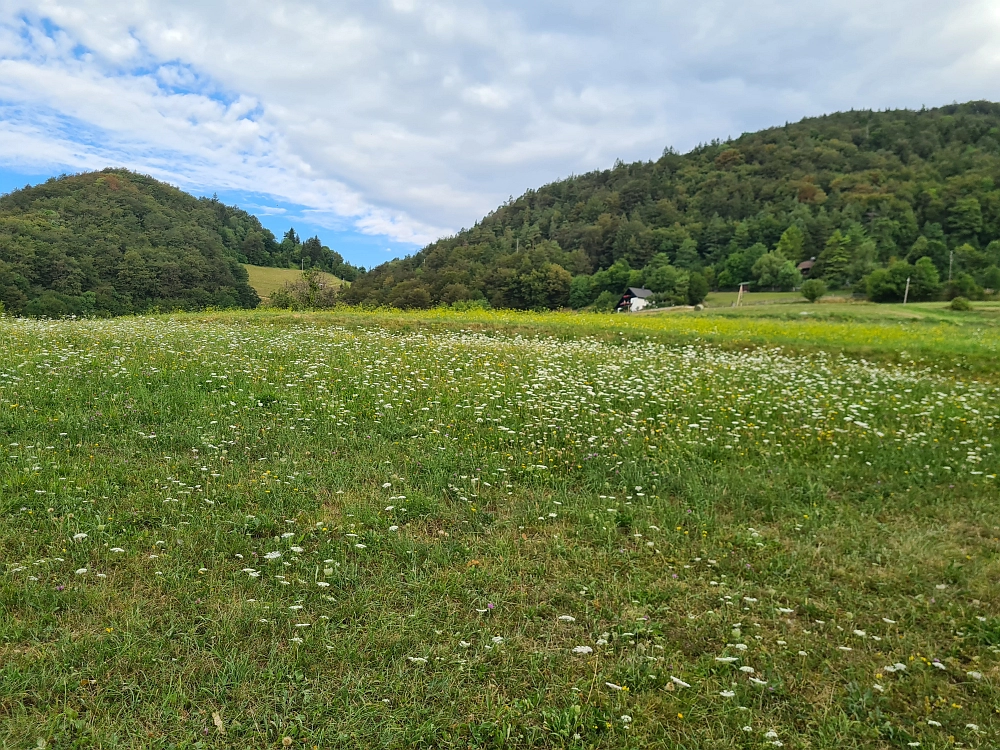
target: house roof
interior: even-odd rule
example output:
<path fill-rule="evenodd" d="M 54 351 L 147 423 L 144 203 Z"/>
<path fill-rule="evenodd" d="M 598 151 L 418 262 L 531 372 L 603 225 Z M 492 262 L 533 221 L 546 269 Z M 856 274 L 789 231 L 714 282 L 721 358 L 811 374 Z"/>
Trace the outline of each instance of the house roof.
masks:
<path fill-rule="evenodd" d="M 646 298 L 650 297 L 654 294 L 651 290 L 643 288 L 629 287 L 628 292 L 632 294 L 633 297 Z"/>
<path fill-rule="evenodd" d="M 798 264 L 797 269 L 802 270 L 810 269 L 815 265 L 815 261 L 811 260 L 807 260 Z"/>

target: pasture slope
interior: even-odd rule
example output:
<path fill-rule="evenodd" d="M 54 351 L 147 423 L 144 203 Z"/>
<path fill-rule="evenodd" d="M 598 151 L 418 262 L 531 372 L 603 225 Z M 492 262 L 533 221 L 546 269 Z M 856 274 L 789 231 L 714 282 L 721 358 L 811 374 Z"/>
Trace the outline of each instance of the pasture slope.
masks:
<path fill-rule="evenodd" d="M 282 288 L 287 284 L 293 284 L 303 278 L 302 271 L 295 269 L 266 267 L 244 264 L 249 276 L 249 283 L 257 293 L 262 300 L 268 299 L 272 293 Z M 341 281 L 332 275 L 323 273 L 324 280 L 341 285 Z"/>
<path fill-rule="evenodd" d="M 773 305 L 696 314 L 624 316 L 470 312 L 227 313 L 78 321 L 0 320 L 0 747 L 101 748 L 347 747 L 565 748 L 991 748 L 1000 745 L 1000 508 L 997 503 L 997 309 L 952 314 L 939 306 Z"/>

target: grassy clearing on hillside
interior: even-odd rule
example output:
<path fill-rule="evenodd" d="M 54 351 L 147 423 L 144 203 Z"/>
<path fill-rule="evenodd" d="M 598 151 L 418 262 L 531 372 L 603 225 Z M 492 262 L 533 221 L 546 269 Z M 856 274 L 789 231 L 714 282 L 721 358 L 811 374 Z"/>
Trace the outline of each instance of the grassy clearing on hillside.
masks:
<path fill-rule="evenodd" d="M 275 291 L 282 288 L 288 283 L 293 283 L 302 279 L 303 274 L 300 270 L 294 269 L 265 267 L 246 264 L 244 266 L 249 274 L 249 283 L 262 299 L 267 299 Z M 342 284 L 340 280 L 328 274 L 322 274 L 328 284 Z"/>
<path fill-rule="evenodd" d="M 745 294 L 741 304 L 748 305 L 798 303 L 803 301 L 802 295 L 797 292 L 750 292 Z M 710 292 L 705 299 L 705 306 L 711 308 L 731 307 L 738 298 L 738 292 Z"/>
<path fill-rule="evenodd" d="M 0 747 L 274 747 L 449 747 L 905 748 L 996 747 L 1000 720 L 1000 509 L 996 503 L 998 392 L 994 382 L 954 369 L 956 359 L 995 356 L 996 328 L 971 316 L 925 323 L 754 318 L 743 315 L 659 317 L 420 313 L 367 314 L 351 311 L 328 315 L 262 313 L 62 322 L 0 320 L 0 421 L 5 455 L 0 467 Z M 876 363 L 834 351 L 778 349 L 788 338 L 857 343 L 848 326 L 884 332 L 865 343 L 884 356 Z M 925 362 L 889 356 L 923 338 Z M 718 343 L 770 336 L 772 344 L 752 349 Z"/>

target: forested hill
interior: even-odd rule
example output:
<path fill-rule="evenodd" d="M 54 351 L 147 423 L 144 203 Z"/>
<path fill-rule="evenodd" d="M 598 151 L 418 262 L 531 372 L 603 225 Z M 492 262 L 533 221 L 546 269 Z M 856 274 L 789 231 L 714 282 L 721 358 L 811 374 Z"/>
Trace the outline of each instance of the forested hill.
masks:
<path fill-rule="evenodd" d="M 0 300 L 9 313 L 54 316 L 73 314 L 115 315 L 158 310 L 195 309 L 207 307 L 255 307 L 259 301 L 241 263 L 287 267 L 316 266 L 348 280 L 358 272 L 315 238 L 302 242 L 291 229 L 280 243 L 254 216 L 213 199 L 199 199 L 152 178 L 119 168 L 52 179 L 0 197 Z"/>
<path fill-rule="evenodd" d="M 685 301 L 696 287 L 729 288 L 752 279 L 760 288 L 784 288 L 798 283 L 797 262 L 816 257 L 814 273 L 834 288 L 863 289 L 876 280 L 877 294 L 889 300 L 896 293 L 891 281 L 915 272 L 926 280 L 918 294 L 935 295 L 946 278 L 954 249 L 954 275 L 971 290 L 1000 283 L 1000 103 L 974 102 L 921 111 L 854 111 L 819 117 L 699 147 L 683 155 L 668 149 L 657 161 L 628 164 L 555 182 L 504 204 L 472 228 L 432 244 L 411 257 L 386 263 L 358 279 L 344 297 L 352 302 L 420 307 L 466 299 L 485 299 L 497 307 L 534 308 L 606 304 L 628 285 L 644 284 L 672 302 Z"/>

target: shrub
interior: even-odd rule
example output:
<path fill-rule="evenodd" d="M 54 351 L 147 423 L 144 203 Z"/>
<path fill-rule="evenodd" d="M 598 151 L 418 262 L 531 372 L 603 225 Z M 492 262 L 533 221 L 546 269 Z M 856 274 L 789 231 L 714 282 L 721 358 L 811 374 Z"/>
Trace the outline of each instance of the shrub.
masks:
<path fill-rule="evenodd" d="M 866 280 L 866 286 L 869 299 L 875 302 L 899 302 L 902 298 L 902 291 L 899 287 L 896 279 L 890 273 L 888 269 L 877 269 L 870 274 Z"/>
<path fill-rule="evenodd" d="M 809 302 L 814 303 L 819 299 L 826 294 L 827 288 L 825 282 L 820 279 L 808 279 L 802 284 L 801 293 Z"/>
<path fill-rule="evenodd" d="M 599 295 L 594 304 L 595 311 L 613 311 L 621 295 L 613 293 L 609 291 L 604 291 Z"/>
<path fill-rule="evenodd" d="M 387 304 L 392 307 L 403 309 L 425 309 L 431 307 L 431 297 L 429 291 L 417 279 L 411 279 L 403 282 L 393 288 L 388 297 Z"/>
<path fill-rule="evenodd" d="M 959 296 L 952 299 L 948 307 L 952 310 L 957 311 L 968 311 L 972 309 L 970 302 L 966 297 Z"/>
<path fill-rule="evenodd" d="M 269 307 L 297 310 L 331 308 L 337 304 L 338 292 L 338 287 L 329 282 L 329 278 L 315 268 L 303 273 L 302 278 L 296 281 L 287 283 L 281 288 L 272 293 L 269 299 Z"/>
<path fill-rule="evenodd" d="M 935 299 L 939 297 L 941 286 L 938 272 L 930 257 L 920 257 L 913 266 L 911 285 L 909 297 L 910 301 L 923 301 Z"/>
<path fill-rule="evenodd" d="M 982 290 L 976 283 L 972 276 L 967 273 L 959 274 L 951 281 L 946 285 L 945 295 L 947 299 L 951 300 L 957 297 L 964 297 L 967 299 L 978 299 L 982 297 Z"/>
<path fill-rule="evenodd" d="M 698 305 L 702 303 L 707 295 L 709 290 L 709 284 L 705 277 L 699 272 L 691 272 L 689 280 L 687 293 L 688 299 L 688 303 L 692 305 Z"/>

